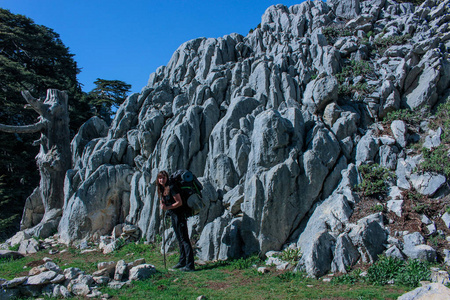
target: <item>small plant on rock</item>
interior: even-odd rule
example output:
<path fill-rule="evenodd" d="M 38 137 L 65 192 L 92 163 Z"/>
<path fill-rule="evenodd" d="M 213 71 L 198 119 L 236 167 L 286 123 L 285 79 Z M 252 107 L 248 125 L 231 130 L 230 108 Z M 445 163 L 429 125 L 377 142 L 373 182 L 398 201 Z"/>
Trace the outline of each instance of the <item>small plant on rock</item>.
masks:
<path fill-rule="evenodd" d="M 385 196 L 388 190 L 389 183 L 393 181 L 396 177 L 394 173 L 388 169 L 377 164 L 370 165 L 366 164 L 358 166 L 358 170 L 361 176 L 362 181 L 357 187 L 357 191 L 359 191 L 363 196 L 368 197 Z"/>
<path fill-rule="evenodd" d="M 301 249 L 298 249 L 288 248 L 281 252 L 280 259 L 281 259 L 292 264 L 295 264 L 301 259 L 302 255 Z"/>
<path fill-rule="evenodd" d="M 399 109 L 401 110 L 396 110 L 388 113 L 384 120 L 384 123 L 389 123 L 395 120 L 400 120 L 404 121 L 409 124 L 414 125 L 419 125 L 424 119 L 429 117 L 429 114 L 426 109 L 422 110 L 416 109 L 410 110 L 412 109 Z"/>

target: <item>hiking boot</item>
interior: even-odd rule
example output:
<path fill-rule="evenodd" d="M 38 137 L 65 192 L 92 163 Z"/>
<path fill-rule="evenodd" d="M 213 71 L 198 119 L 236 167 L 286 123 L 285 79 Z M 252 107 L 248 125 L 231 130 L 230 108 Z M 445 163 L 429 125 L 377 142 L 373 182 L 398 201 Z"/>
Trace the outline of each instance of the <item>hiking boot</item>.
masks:
<path fill-rule="evenodd" d="M 195 268 L 191 268 L 186 266 L 182 268 L 179 270 L 186 272 L 191 272 L 195 271 Z"/>
<path fill-rule="evenodd" d="M 185 267 L 185 265 L 179 262 L 180 263 L 178 263 L 171 268 L 175 269 L 181 269 Z"/>

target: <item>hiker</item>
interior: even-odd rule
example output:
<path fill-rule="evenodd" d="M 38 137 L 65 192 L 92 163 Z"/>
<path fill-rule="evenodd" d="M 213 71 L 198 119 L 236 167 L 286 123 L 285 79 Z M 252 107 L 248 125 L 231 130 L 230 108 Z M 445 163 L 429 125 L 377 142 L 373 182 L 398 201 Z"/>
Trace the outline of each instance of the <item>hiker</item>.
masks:
<path fill-rule="evenodd" d="M 193 250 L 190 242 L 187 225 L 187 219 L 183 201 L 180 195 L 180 192 L 175 185 L 169 185 L 169 174 L 165 171 L 159 171 L 157 178 L 157 188 L 160 201 L 160 206 L 162 210 L 167 211 L 171 218 L 174 231 L 179 245 L 180 253 L 179 262 L 172 268 L 184 271 L 195 271 Z"/>

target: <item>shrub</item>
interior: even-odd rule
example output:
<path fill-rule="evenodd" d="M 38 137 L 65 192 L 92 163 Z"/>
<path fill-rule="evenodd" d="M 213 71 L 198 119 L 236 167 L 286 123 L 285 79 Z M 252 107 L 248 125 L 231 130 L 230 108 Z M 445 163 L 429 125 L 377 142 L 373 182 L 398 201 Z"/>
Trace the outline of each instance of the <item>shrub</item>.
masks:
<path fill-rule="evenodd" d="M 421 171 L 425 171 L 439 173 L 444 175 L 448 178 L 450 175 L 450 159 L 449 148 L 444 143 L 435 148 L 430 150 L 426 148 L 422 148 L 423 159 L 425 159 L 421 163 L 418 168 Z"/>
<path fill-rule="evenodd" d="M 341 276 L 333 277 L 331 281 L 332 284 L 353 284 L 358 282 L 362 280 L 361 273 L 362 273 L 361 269 L 357 269 L 349 273 L 345 274 Z"/>
<path fill-rule="evenodd" d="M 256 265 L 260 263 L 261 262 L 260 258 L 256 255 L 253 255 L 246 258 L 241 258 L 234 260 L 230 261 L 230 265 L 233 269 L 237 269 L 241 270 L 249 268 L 254 265 L 256 264 Z"/>
<path fill-rule="evenodd" d="M 20 244 L 15 244 L 17 245 L 11 246 L 10 245 L 9 250 L 14 251 L 18 251 L 20 247 Z"/>
<path fill-rule="evenodd" d="M 434 119 L 431 120 L 430 124 L 430 128 L 435 130 L 439 127 L 443 128 L 443 132 L 441 136 L 441 139 L 443 143 L 450 143 L 450 138 L 449 134 L 450 126 L 450 99 L 448 99 L 447 102 L 441 104 L 437 107 L 437 111 Z"/>
<path fill-rule="evenodd" d="M 346 79 L 350 77 L 363 76 L 368 75 L 373 73 L 373 69 L 368 61 L 363 61 L 351 60 L 349 64 L 343 68 L 341 72 L 336 75 L 336 77 L 341 84 L 345 82 Z"/>
<path fill-rule="evenodd" d="M 351 36 L 352 34 L 353 33 L 349 30 L 342 27 L 332 26 L 327 27 L 323 28 L 322 33 L 330 44 L 335 42 L 338 37 L 347 36 Z"/>
<path fill-rule="evenodd" d="M 301 249 L 297 249 L 287 248 L 281 253 L 280 258 L 281 259 L 292 264 L 296 264 L 300 259 L 302 256 Z"/>
<path fill-rule="evenodd" d="M 382 55 L 383 55 L 385 50 L 389 47 L 395 45 L 401 45 L 407 43 L 411 38 L 411 34 L 407 34 L 402 36 L 397 36 L 379 37 L 375 39 L 374 44 L 377 49 L 380 53 Z"/>
<path fill-rule="evenodd" d="M 402 120 L 409 124 L 415 125 L 419 125 L 424 119 L 429 117 L 429 112 L 428 114 L 427 109 L 422 110 L 416 109 L 413 110 L 409 109 L 399 109 L 401 110 L 396 110 L 388 113 L 384 120 L 384 123 L 389 123 L 395 120 Z"/>
<path fill-rule="evenodd" d="M 417 287 L 420 281 L 430 280 L 430 272 L 428 263 L 418 260 L 409 260 L 402 268 L 401 272 L 398 272 L 398 275 L 396 279 L 396 283 L 410 287 Z"/>
<path fill-rule="evenodd" d="M 384 285 L 389 283 L 393 281 L 398 275 L 399 270 L 403 267 L 403 261 L 392 257 L 381 256 L 380 259 L 367 270 L 367 278 L 370 283 L 377 285 Z"/>
<path fill-rule="evenodd" d="M 429 280 L 430 275 L 429 266 L 427 262 L 416 260 L 409 260 L 405 262 L 399 259 L 391 257 L 380 256 L 379 260 L 368 269 L 367 280 L 371 283 L 377 285 L 384 285 L 389 283 L 393 283 L 403 285 L 410 287 L 414 287 L 418 286 L 419 282 L 425 280 Z"/>
<path fill-rule="evenodd" d="M 381 195 L 382 196 L 387 194 L 389 183 L 395 179 L 395 174 L 388 169 L 377 164 L 370 165 L 366 164 L 358 166 L 358 170 L 362 178 L 362 182 L 357 186 L 357 190 L 364 196 L 368 197 Z"/>

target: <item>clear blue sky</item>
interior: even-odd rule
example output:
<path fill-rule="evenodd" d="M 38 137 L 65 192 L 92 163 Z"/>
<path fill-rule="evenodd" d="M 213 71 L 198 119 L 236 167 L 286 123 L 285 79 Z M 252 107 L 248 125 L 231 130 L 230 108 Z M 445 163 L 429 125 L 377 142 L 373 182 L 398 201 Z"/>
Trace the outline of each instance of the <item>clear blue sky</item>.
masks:
<path fill-rule="evenodd" d="M 111 80 L 121 80 L 132 85 L 132 92 L 139 92 L 146 84 L 149 76 L 160 66 L 167 64 L 175 50 L 184 42 L 199 37 L 220 37 L 235 32 L 245 36 L 251 28 L 255 28 L 260 23 L 262 15 L 269 6 L 280 3 L 289 6 L 303 2 L 303 0 L 213 0 L 209 1 L 187 0 L 165 0 L 159 1 L 147 0 L 0 0 L 0 8 L 9 9 L 12 13 L 26 15 L 37 23 L 51 28 L 60 35 L 63 42 L 70 50 L 81 69 L 78 79 L 83 85 L 83 91 L 91 91 L 96 77 Z"/>

